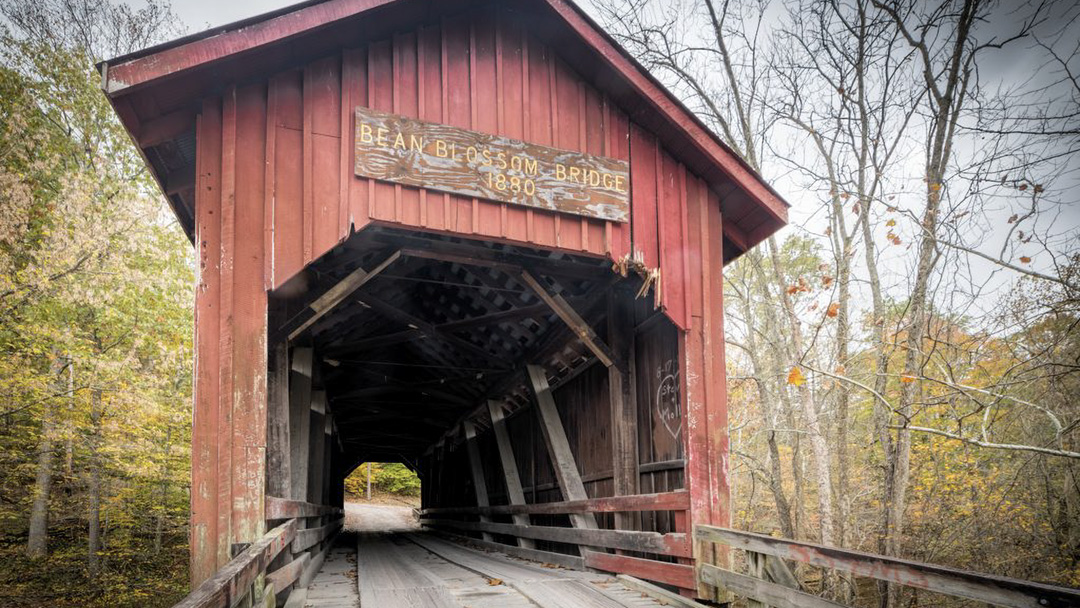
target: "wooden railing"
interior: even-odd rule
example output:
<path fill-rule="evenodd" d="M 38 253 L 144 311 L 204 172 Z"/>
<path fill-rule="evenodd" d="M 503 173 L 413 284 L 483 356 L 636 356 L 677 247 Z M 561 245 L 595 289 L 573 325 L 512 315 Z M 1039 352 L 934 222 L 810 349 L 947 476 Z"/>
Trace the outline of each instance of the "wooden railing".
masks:
<path fill-rule="evenodd" d="M 521 546 L 508 545 L 481 538 L 467 538 L 470 542 L 526 559 L 556 564 L 575 569 L 590 568 L 630 575 L 687 589 L 695 588 L 694 568 L 686 563 L 672 563 L 603 551 L 607 549 L 682 558 L 684 562 L 693 555 L 689 537 L 685 532 L 662 533 L 630 530 L 615 530 L 592 528 L 573 528 L 528 524 L 491 522 L 491 516 L 549 515 L 654 511 L 686 511 L 689 507 L 689 494 L 685 491 L 591 499 L 583 500 L 516 505 L 431 508 L 421 511 L 421 524 L 442 533 L 460 537 L 463 532 L 502 535 L 536 541 L 547 541 L 579 545 L 581 557 Z M 447 516 L 476 516 L 480 521 L 465 521 Z"/>
<path fill-rule="evenodd" d="M 749 576 L 708 564 L 700 564 L 698 574 L 702 582 L 729 591 L 750 601 L 752 605 L 780 608 L 840 608 L 845 605 L 803 591 L 782 560 L 788 560 L 830 570 L 834 570 L 953 597 L 1013 608 L 1063 608 L 1080 606 L 1080 590 L 982 574 L 941 566 L 784 539 L 748 532 L 710 526 L 695 526 L 694 533 L 695 540 L 729 546 L 746 552 Z"/>
<path fill-rule="evenodd" d="M 266 497 L 265 520 L 277 525 L 259 539 L 242 550 L 229 562 L 177 604 L 173 608 L 230 608 L 243 604 L 258 605 L 269 597 L 275 597 L 299 580 L 303 586 L 317 572 L 342 523 L 343 512 L 340 508 L 272 497 Z M 273 564 L 280 564 L 275 570 L 267 572 Z M 285 559 L 275 559 L 284 554 Z"/>

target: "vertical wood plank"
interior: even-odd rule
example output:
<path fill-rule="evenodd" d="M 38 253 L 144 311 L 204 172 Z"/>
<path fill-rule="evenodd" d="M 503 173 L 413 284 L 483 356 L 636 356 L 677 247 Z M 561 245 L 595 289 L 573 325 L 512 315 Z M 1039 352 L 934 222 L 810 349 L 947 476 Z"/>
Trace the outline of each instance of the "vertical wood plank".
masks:
<path fill-rule="evenodd" d="M 486 481 L 477 443 L 477 435 L 475 427 L 470 421 L 466 420 L 463 425 L 466 447 L 468 454 L 471 475 L 477 506 L 486 507 L 490 505 Z M 494 537 L 489 533 L 483 531 L 482 535 L 483 539 L 490 542 Z M 483 522 L 491 522 L 489 517 L 481 515 L 479 519 Z"/>
<path fill-rule="evenodd" d="M 389 39 L 370 43 L 368 50 L 368 79 L 369 107 L 386 112 L 394 112 L 394 94 L 393 46 Z M 371 206 L 370 211 L 372 219 L 395 221 L 395 189 L 393 185 L 373 180 L 371 188 Z"/>
<path fill-rule="evenodd" d="M 393 57 L 394 61 L 395 113 L 419 119 L 418 67 L 417 56 L 417 38 L 414 31 L 394 35 L 393 43 L 394 47 Z M 398 221 L 415 226 L 420 225 L 420 195 L 418 189 L 405 186 L 397 187 L 400 199 L 400 209 L 397 214 Z"/>
<path fill-rule="evenodd" d="M 356 105 L 369 106 L 368 79 L 368 60 L 366 48 L 344 50 L 343 59 L 343 90 L 350 101 L 343 109 L 343 113 L 348 115 L 347 121 L 350 126 L 343 131 L 343 145 L 349 147 L 349 161 L 344 178 L 349 181 L 348 200 L 349 214 L 353 229 L 358 230 L 369 221 L 369 190 L 372 186 L 370 180 L 356 178 L 353 171 L 352 161 L 353 151 L 353 134 L 354 124 L 353 111 Z"/>
<path fill-rule="evenodd" d="M 222 108 L 222 200 L 220 213 L 221 229 L 221 252 L 219 326 L 220 360 L 218 426 L 215 440 L 219 442 L 217 465 L 218 534 L 217 565 L 225 564 L 231 557 L 233 503 L 232 499 L 234 443 L 233 422 L 233 326 L 235 321 L 233 313 L 233 289 L 235 241 L 236 151 L 236 87 L 230 87 L 225 92 Z"/>
<path fill-rule="evenodd" d="M 313 350 L 308 347 L 295 347 L 292 353 L 290 381 L 289 411 L 290 415 L 290 454 L 291 498 L 295 500 L 307 500 L 311 413 L 311 399 L 313 364 Z"/>
<path fill-rule="evenodd" d="M 267 91 L 265 84 L 253 84 L 236 90 L 236 148 L 233 152 L 235 165 L 233 233 L 231 263 L 232 276 L 231 331 L 230 340 L 233 348 L 231 394 L 233 401 L 233 437 L 232 522 L 233 542 L 253 542 L 265 532 L 264 515 L 266 443 L 267 341 L 267 295 L 264 276 L 264 239 L 249 237 L 252 227 L 260 227 L 265 218 L 266 126 Z M 238 153 L 242 142 L 244 152 Z"/>
<path fill-rule="evenodd" d="M 509 505 L 524 505 L 526 502 L 520 478 L 517 462 L 509 435 L 506 428 L 505 415 L 500 403 L 493 400 L 488 400 L 488 409 L 504 475 Z M 530 517 L 526 514 L 513 515 L 513 522 L 518 525 L 530 525 Z M 535 542 L 531 539 L 517 537 L 517 545 L 524 548 L 535 548 Z"/>
<path fill-rule="evenodd" d="M 341 60 L 337 55 L 310 64 L 304 72 L 309 75 L 305 82 L 309 88 L 305 89 L 305 114 L 310 116 L 310 157 L 305 158 L 305 163 L 310 164 L 313 183 L 310 191 L 313 217 L 312 240 L 312 259 L 318 259 L 338 242 L 341 156 Z"/>
<path fill-rule="evenodd" d="M 296 69 L 274 76 L 270 81 L 270 94 L 273 101 L 274 110 L 272 114 L 275 126 L 273 157 L 268 156 L 272 177 L 273 191 L 267 195 L 274 205 L 273 222 L 274 285 L 280 285 L 300 271 L 304 264 L 304 253 L 305 209 L 302 202 L 304 195 L 304 163 L 297 161 L 303 156 L 303 124 L 302 73 Z"/>
<path fill-rule="evenodd" d="M 618 364 L 607 368 L 608 375 L 610 418 L 612 445 L 613 496 L 633 495 L 638 493 L 637 405 L 634 400 L 635 394 L 632 385 L 630 362 L 634 361 L 632 350 L 633 322 L 631 294 L 619 292 L 613 289 L 608 291 L 608 332 L 609 346 L 618 358 Z M 615 513 L 615 529 L 634 529 L 634 518 L 632 513 Z"/>
<path fill-rule="evenodd" d="M 631 222 L 633 256 L 638 257 L 649 268 L 659 268 L 659 253 L 657 247 L 657 145 L 653 136 L 635 124 L 631 124 L 630 140 L 631 190 Z"/>
<path fill-rule="evenodd" d="M 268 495 L 278 497 L 291 497 L 291 493 L 289 407 L 289 367 L 288 346 L 285 341 L 278 341 L 270 351 L 267 403 L 268 401 L 267 424 L 266 490 Z"/>
<path fill-rule="evenodd" d="M 191 499 L 190 577 L 193 588 L 210 577 L 216 569 L 218 534 L 217 500 L 218 486 L 217 478 L 219 406 L 219 330 L 221 230 L 220 216 L 221 200 L 221 168 L 222 120 L 220 100 L 210 99 L 204 102 L 202 112 L 197 120 L 196 243 L 199 261 L 196 268 L 194 349 L 195 353 L 193 423 L 191 456 L 192 464 Z"/>
<path fill-rule="evenodd" d="M 308 476 L 307 501 L 317 504 L 322 504 L 322 500 L 327 464 L 325 460 L 326 439 L 325 434 L 326 404 L 326 395 L 325 390 L 312 390 L 310 415 L 311 419 L 310 428 L 310 440 L 308 457 L 309 463 Z"/>

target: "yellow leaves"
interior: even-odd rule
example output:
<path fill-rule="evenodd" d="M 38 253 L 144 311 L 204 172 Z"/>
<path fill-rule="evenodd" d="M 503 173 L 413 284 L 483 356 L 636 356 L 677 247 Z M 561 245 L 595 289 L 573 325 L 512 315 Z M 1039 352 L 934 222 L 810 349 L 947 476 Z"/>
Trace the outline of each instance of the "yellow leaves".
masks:
<path fill-rule="evenodd" d="M 943 185 L 939 182 L 929 183 L 929 188 L 931 192 L 935 192 L 935 193 L 940 191 Z"/>
<path fill-rule="evenodd" d="M 906 384 L 915 382 L 916 378 L 913 376 L 907 375 L 905 374 L 900 376 L 900 382 Z"/>
<path fill-rule="evenodd" d="M 899 236 L 894 233 L 894 232 L 890 230 L 885 237 L 894 245 L 900 245 L 902 242 Z"/>
<path fill-rule="evenodd" d="M 787 383 L 796 386 L 800 386 L 805 384 L 806 380 L 798 366 L 792 368 L 787 377 Z"/>
<path fill-rule="evenodd" d="M 886 223 L 887 228 L 888 227 L 892 227 L 896 226 L 896 222 L 897 223 L 895 219 L 889 219 Z"/>
<path fill-rule="evenodd" d="M 833 318 L 837 316 L 839 311 L 839 303 L 834 302 L 829 304 L 826 314 L 828 317 Z"/>

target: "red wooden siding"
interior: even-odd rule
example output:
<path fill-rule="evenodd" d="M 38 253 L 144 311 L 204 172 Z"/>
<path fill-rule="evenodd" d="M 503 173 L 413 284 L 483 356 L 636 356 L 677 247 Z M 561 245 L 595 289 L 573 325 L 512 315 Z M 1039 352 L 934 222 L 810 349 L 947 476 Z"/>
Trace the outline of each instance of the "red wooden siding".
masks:
<path fill-rule="evenodd" d="M 352 233 L 372 221 L 442 232 L 451 232 L 572 252 L 618 258 L 634 252 L 648 267 L 661 268 L 661 291 L 658 295 L 671 319 L 682 329 L 689 328 L 689 298 L 684 291 L 687 188 L 703 187 L 683 166 L 658 146 L 656 139 L 636 125 L 605 95 L 586 82 L 552 51 L 523 29 L 510 13 L 487 9 L 458 16 L 366 44 L 277 75 L 267 82 L 265 151 L 269 166 L 264 185 L 269 206 L 266 211 L 267 285 L 279 286 Z M 357 105 L 631 162 L 632 221 L 628 224 L 564 215 L 359 178 L 352 174 L 353 107 Z M 258 148 L 245 144 L 245 153 L 253 154 Z"/>
<path fill-rule="evenodd" d="M 267 144 L 266 86 L 258 84 L 228 89 L 223 98 L 206 100 L 198 123 L 197 214 L 197 243 L 199 254 L 199 274 L 196 292 L 196 397 L 192 452 L 193 465 L 192 514 L 192 580 L 199 583 L 230 559 L 230 539 L 256 539 L 263 533 L 264 467 L 266 446 L 267 298 L 263 276 L 265 240 L 250 228 L 265 224 L 265 163 L 262 155 L 244 153 L 249 149 L 262 150 Z"/>

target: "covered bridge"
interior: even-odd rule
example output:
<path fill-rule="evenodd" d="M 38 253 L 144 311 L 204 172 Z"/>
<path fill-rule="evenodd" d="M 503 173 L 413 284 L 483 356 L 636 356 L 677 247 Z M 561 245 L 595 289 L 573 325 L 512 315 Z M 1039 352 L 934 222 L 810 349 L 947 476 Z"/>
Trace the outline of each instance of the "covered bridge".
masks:
<path fill-rule="evenodd" d="M 784 225 L 788 206 L 757 175 L 578 8 L 564 0 L 330 0 L 304 3 L 102 63 L 103 87 L 197 249 L 195 401 L 192 459 L 191 572 L 195 586 L 217 573 L 245 546 L 267 547 L 267 530 L 284 528 L 292 550 L 268 550 L 258 572 L 271 571 L 277 594 L 303 582 L 330 545 L 344 477 L 362 461 L 401 461 L 420 473 L 425 526 L 530 559 L 641 577 L 691 596 L 710 597 L 713 588 L 695 578 L 694 564 L 715 561 L 712 546 L 690 539 L 693 525 L 730 523 L 722 286 L 723 266 Z"/>

